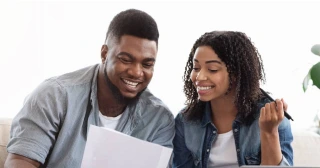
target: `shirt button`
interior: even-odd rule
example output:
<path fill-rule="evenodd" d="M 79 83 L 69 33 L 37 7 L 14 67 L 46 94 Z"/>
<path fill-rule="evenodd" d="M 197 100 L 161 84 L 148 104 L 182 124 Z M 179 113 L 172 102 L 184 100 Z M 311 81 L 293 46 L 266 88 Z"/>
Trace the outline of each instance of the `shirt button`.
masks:
<path fill-rule="evenodd" d="M 211 150 L 207 149 L 207 153 L 208 152 Z"/>
<path fill-rule="evenodd" d="M 235 129 L 234 128 L 234 132 L 237 132 L 239 130 Z"/>
<path fill-rule="evenodd" d="M 240 152 L 240 149 L 235 150 L 238 152 Z"/>
<path fill-rule="evenodd" d="M 216 131 L 213 131 L 213 134 L 216 134 Z"/>

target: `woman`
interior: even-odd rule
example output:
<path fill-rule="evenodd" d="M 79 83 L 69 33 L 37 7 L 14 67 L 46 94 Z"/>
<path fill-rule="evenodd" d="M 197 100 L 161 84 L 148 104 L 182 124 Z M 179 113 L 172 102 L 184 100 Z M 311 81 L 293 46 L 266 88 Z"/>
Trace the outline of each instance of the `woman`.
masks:
<path fill-rule="evenodd" d="M 184 78 L 184 91 L 187 97 L 187 107 L 180 112 L 176 118 L 176 134 L 173 142 L 174 146 L 173 151 L 173 167 L 178 168 L 183 168 L 236 167 L 247 165 L 293 165 L 293 154 L 291 143 L 293 139 L 290 124 L 287 118 L 284 118 L 284 111 L 287 107 L 286 103 L 282 99 L 271 102 L 261 93 L 259 83 L 260 81 L 264 82 L 264 72 L 261 57 L 257 50 L 246 35 L 240 32 L 222 31 L 214 31 L 203 35 L 196 41 L 192 49 L 185 69 Z"/>

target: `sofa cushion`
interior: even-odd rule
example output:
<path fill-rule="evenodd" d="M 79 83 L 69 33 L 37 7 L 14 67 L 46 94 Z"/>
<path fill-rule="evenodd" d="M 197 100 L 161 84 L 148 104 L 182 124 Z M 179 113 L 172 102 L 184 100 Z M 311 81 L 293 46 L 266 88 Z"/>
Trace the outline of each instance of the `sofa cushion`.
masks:
<path fill-rule="evenodd" d="M 10 130 L 12 119 L 2 118 L 0 118 L 0 168 L 2 168 L 4 165 L 5 160 L 7 156 L 7 153 L 6 146 L 9 140 L 10 134 Z"/>
<path fill-rule="evenodd" d="M 293 131 L 293 134 L 294 138 L 292 144 L 293 149 L 294 153 L 294 166 L 320 166 L 320 158 L 319 160 L 320 152 L 320 135 L 317 134 L 313 132 L 309 132 L 304 130 L 302 131 Z"/>

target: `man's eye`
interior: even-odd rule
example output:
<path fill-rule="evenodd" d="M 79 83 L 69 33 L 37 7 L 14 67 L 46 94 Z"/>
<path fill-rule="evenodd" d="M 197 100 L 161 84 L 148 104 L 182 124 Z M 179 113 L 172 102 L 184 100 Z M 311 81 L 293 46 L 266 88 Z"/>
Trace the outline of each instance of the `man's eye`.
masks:
<path fill-rule="evenodd" d="M 126 63 L 130 63 L 130 60 L 125 58 L 120 58 L 122 57 L 119 58 L 121 62 Z"/>
<path fill-rule="evenodd" d="M 150 68 L 155 64 L 151 63 L 146 63 L 142 65 L 146 68 Z"/>

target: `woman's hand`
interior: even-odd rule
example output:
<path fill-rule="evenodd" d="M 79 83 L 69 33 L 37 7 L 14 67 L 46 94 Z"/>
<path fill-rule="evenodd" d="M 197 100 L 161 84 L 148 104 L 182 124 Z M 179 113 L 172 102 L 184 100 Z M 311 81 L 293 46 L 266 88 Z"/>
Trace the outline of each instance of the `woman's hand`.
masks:
<path fill-rule="evenodd" d="M 280 99 L 276 99 L 275 102 L 266 103 L 264 107 L 261 108 L 259 121 L 260 131 L 266 133 L 277 133 L 279 124 L 283 120 L 284 116 L 284 111 L 286 111 L 288 106 L 284 101 L 283 99 L 279 100 Z"/>
<path fill-rule="evenodd" d="M 277 99 L 273 102 L 265 104 L 265 107 L 261 108 L 260 116 L 259 121 L 260 132 L 261 146 L 261 164 L 264 165 L 279 165 L 283 156 L 282 155 L 279 137 L 278 129 L 279 125 L 283 119 L 284 117 L 284 110 L 287 110 L 287 105 L 282 98 L 280 101 L 279 99 Z"/>

